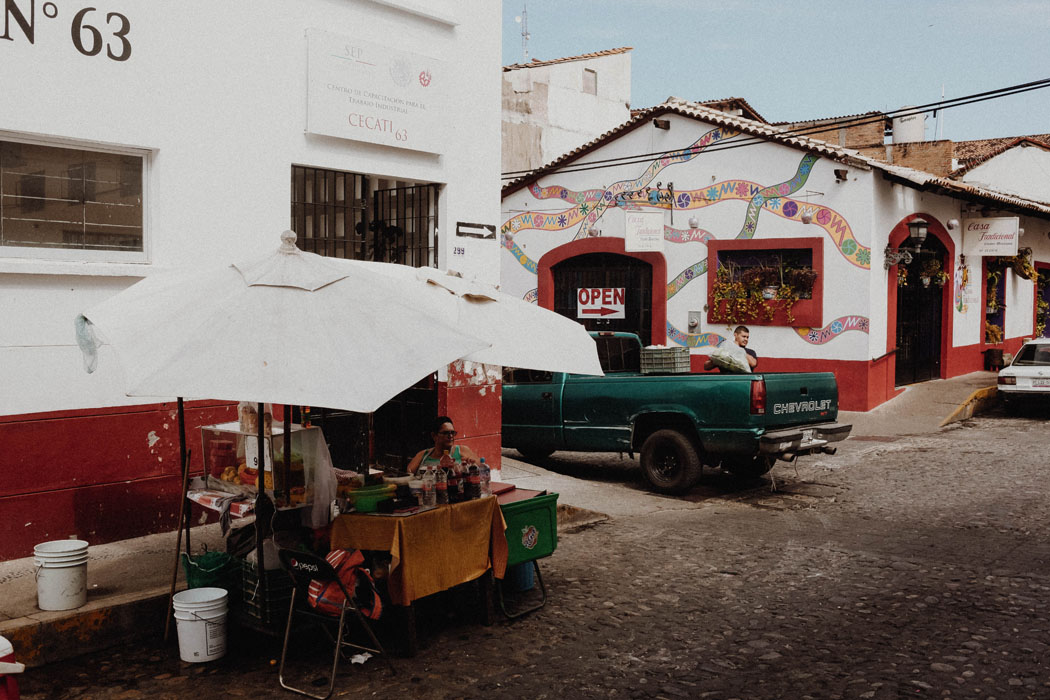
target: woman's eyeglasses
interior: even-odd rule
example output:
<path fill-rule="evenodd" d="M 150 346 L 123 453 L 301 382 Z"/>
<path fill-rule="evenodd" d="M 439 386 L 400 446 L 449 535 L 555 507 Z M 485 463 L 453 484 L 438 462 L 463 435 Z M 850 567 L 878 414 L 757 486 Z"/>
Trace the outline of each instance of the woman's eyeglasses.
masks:
<path fill-rule="evenodd" d="M 448 437 L 454 437 L 457 435 L 457 431 L 453 430 L 448 430 L 444 431 L 438 431 L 438 434 Z"/>

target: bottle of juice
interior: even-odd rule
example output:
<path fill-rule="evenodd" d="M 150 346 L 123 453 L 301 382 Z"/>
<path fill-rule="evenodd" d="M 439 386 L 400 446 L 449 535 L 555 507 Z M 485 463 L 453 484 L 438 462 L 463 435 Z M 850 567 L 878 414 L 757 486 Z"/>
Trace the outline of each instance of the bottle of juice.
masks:
<path fill-rule="evenodd" d="M 437 504 L 449 504 L 448 491 L 448 485 L 447 476 L 444 469 L 439 467 L 436 471 L 435 491 Z"/>

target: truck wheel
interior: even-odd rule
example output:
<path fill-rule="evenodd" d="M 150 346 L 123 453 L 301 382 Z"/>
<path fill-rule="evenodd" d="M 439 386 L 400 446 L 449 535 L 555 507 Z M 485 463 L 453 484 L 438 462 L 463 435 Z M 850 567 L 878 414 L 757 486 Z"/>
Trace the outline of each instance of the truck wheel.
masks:
<path fill-rule="evenodd" d="M 700 480 L 702 466 L 697 450 L 692 441 L 680 432 L 668 429 L 655 432 L 646 439 L 640 454 L 640 460 L 644 476 L 653 489 L 660 493 L 673 494 L 684 494 Z"/>
<path fill-rule="evenodd" d="M 550 456 L 555 451 L 553 448 L 539 447 L 516 447 L 517 451 L 524 457 L 527 462 L 534 464 L 543 460 Z"/>
<path fill-rule="evenodd" d="M 723 469 L 731 473 L 736 476 L 747 478 L 757 478 L 769 472 L 775 462 L 775 458 L 764 455 L 760 455 L 753 458 L 748 458 L 732 460 L 723 460 L 722 465 Z"/>

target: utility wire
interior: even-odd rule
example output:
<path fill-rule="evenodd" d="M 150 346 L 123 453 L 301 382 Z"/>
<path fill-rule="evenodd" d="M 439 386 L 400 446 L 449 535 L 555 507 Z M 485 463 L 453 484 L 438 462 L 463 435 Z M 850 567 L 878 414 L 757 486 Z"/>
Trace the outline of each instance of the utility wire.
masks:
<path fill-rule="evenodd" d="M 554 168 L 550 171 L 566 173 L 613 167 L 647 162 L 654 157 L 684 153 L 689 153 L 690 147 L 645 154 L 626 156 L 599 161 L 591 161 Z M 767 138 L 741 135 L 732 137 L 723 142 L 704 149 L 703 153 L 708 153 L 755 145 L 766 142 Z M 811 133 L 821 133 L 835 128 L 829 122 L 821 125 L 792 131 L 778 132 L 772 135 L 790 138 Z M 838 123 L 854 126 L 885 121 L 885 116 L 881 116 Z M 974 102 L 980 102 L 990 98 L 981 98 L 959 103 L 951 106 L 960 106 Z M 1008 94 L 1017 94 L 1040 88 L 1029 88 Z M 908 116 L 921 112 L 909 112 L 899 116 Z M 831 149 L 839 147 L 828 144 Z"/>
<path fill-rule="evenodd" d="M 805 127 L 778 131 L 771 135 L 788 138 L 813 133 L 822 133 L 843 126 L 859 126 L 872 123 L 883 122 L 887 119 L 904 117 L 981 102 L 1050 87 L 1050 78 L 1021 84 L 912 107 L 907 107 L 885 112 L 879 112 L 876 117 L 869 114 L 824 121 Z M 690 151 L 688 147 L 591 161 L 551 168 L 550 172 L 576 172 L 641 163 L 654 157 L 686 153 Z M 744 147 L 766 142 L 765 138 L 750 136 L 743 139 L 733 137 L 726 142 L 706 148 L 705 153 Z M 537 169 L 503 172 L 501 180 L 517 179 Z"/>

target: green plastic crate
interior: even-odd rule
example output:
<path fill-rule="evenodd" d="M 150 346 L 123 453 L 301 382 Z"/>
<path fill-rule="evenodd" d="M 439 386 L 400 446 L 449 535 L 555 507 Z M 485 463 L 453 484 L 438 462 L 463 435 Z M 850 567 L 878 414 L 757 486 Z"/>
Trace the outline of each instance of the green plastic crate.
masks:
<path fill-rule="evenodd" d="M 500 506 L 507 526 L 505 533 L 508 545 L 508 566 L 549 556 L 555 551 L 557 544 L 557 493 L 552 493 Z"/>
<path fill-rule="evenodd" d="M 690 373 L 690 350 L 686 347 L 675 346 L 673 347 L 642 347 L 640 358 L 640 370 L 641 374 L 662 373 Z"/>

